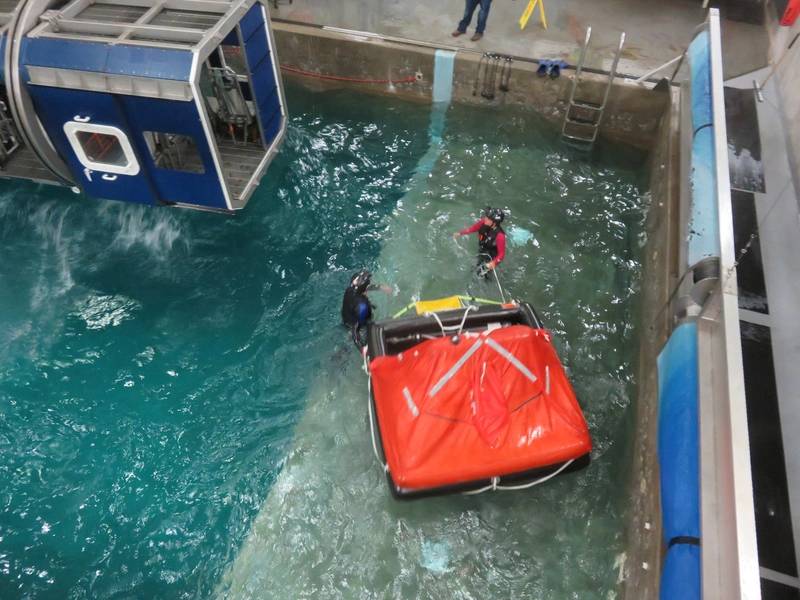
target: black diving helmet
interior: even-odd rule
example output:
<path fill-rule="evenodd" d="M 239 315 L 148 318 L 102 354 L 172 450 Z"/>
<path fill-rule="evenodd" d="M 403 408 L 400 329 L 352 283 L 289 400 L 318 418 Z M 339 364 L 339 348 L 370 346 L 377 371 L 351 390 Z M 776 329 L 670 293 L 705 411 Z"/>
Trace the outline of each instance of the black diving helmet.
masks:
<path fill-rule="evenodd" d="M 484 211 L 484 215 L 495 223 L 499 225 L 504 219 L 504 213 L 502 209 L 498 208 L 487 207 Z"/>
<path fill-rule="evenodd" d="M 371 281 L 372 274 L 367 269 L 363 269 L 351 277 L 350 285 L 357 293 L 362 294 L 366 291 Z"/>

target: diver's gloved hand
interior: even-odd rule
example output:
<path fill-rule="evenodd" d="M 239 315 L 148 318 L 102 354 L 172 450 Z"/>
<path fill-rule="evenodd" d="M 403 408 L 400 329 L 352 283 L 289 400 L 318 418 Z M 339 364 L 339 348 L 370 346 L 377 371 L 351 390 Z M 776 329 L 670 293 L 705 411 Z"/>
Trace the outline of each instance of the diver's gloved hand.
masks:
<path fill-rule="evenodd" d="M 381 291 L 387 294 L 388 295 L 393 295 L 395 291 L 391 286 L 384 284 L 383 284 L 379 286 Z"/>

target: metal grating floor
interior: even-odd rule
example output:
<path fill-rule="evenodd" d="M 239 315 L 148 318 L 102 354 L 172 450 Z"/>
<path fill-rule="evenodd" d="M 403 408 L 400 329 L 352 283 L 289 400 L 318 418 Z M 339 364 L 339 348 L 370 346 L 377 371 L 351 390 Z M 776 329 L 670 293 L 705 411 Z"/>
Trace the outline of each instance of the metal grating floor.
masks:
<path fill-rule="evenodd" d="M 228 140 L 217 140 L 217 144 L 221 158 L 223 174 L 233 199 L 239 199 L 249 180 L 266 153 L 265 149 L 259 144 L 236 144 Z"/>
<path fill-rule="evenodd" d="M 52 172 L 43 165 L 35 154 L 29 148 L 22 146 L 13 153 L 8 161 L 0 171 L 0 177 L 9 177 L 29 179 L 42 183 L 63 185 L 63 182 L 58 179 Z"/>
<path fill-rule="evenodd" d="M 120 23 L 134 23 L 147 11 L 146 7 L 129 6 L 98 3 L 89 6 L 77 16 L 81 19 L 95 21 L 104 21 L 111 20 Z"/>
<path fill-rule="evenodd" d="M 249 0 L 100 0 L 71 0 L 57 9 L 50 9 L 41 15 L 39 24 L 29 33 L 29 37 L 48 37 L 78 39 L 94 41 L 116 38 L 119 43 L 150 46 L 190 48 L 208 41 L 206 37 L 209 33 L 242 16 L 248 7 Z M 0 0 L 10 6 L 16 6 L 14 0 Z"/>
<path fill-rule="evenodd" d="M 155 25 L 169 27 L 182 27 L 206 30 L 214 26 L 218 19 L 218 15 L 206 13 L 190 11 L 165 9 L 160 12 L 149 23 Z"/>

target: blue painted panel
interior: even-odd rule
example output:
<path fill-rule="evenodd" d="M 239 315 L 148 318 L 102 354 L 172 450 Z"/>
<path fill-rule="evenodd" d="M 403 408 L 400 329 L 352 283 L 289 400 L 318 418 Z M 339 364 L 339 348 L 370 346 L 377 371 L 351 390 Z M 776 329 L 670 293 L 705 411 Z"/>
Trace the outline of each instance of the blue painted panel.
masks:
<path fill-rule="evenodd" d="M 272 67 L 271 60 L 261 64 L 265 66 L 251 73 L 251 79 L 253 87 L 253 91 L 257 97 L 260 111 L 264 108 L 265 104 L 275 92 L 277 88 L 277 84 Z"/>
<path fill-rule="evenodd" d="M 236 28 L 234 27 L 225 37 L 221 43 L 225 45 L 229 45 L 238 46 L 239 42 Z"/>
<path fill-rule="evenodd" d="M 126 114 L 136 134 L 131 139 L 149 172 L 159 196 L 165 201 L 219 208 L 227 208 L 210 149 L 195 103 L 128 96 L 120 96 Z M 143 131 L 151 131 L 189 135 L 193 138 L 203 162 L 205 172 L 201 174 L 176 171 L 156 167 L 143 136 Z"/>
<path fill-rule="evenodd" d="M 24 38 L 22 44 L 21 64 L 27 66 L 44 66 L 57 68 L 137 76 L 184 81 L 188 81 L 191 69 L 192 55 L 190 51 L 170 49 L 150 48 L 138 46 L 112 45 L 102 43 L 46 38 Z"/>
<path fill-rule="evenodd" d="M 265 125 L 265 139 L 268 146 L 274 141 L 278 134 L 279 134 L 282 122 L 282 117 L 279 112 L 274 114 L 272 118 Z"/>
<path fill-rule="evenodd" d="M 283 117 L 281 113 L 281 102 L 278 85 L 278 76 L 273 66 L 269 49 L 266 26 L 261 11 L 260 4 L 256 4 L 247 14 L 240 23 L 244 40 L 244 47 L 249 66 L 253 93 L 259 114 L 261 124 L 264 144 L 269 146 L 279 133 L 283 122 Z"/>
<path fill-rule="evenodd" d="M 709 35 L 706 30 L 697 35 L 690 45 L 688 51 L 691 74 L 691 92 L 693 139 L 691 162 L 691 203 L 688 246 L 688 266 L 692 266 L 705 257 L 719 256 L 720 248 L 717 205 L 718 201 L 715 165 L 714 131 L 712 113 L 711 76 Z"/>
<path fill-rule="evenodd" d="M 5 84 L 4 60 L 6 44 L 7 37 L 5 33 L 0 36 L 0 84 Z"/>
<path fill-rule="evenodd" d="M 266 35 L 252 35 L 247 41 L 245 45 L 245 51 L 250 71 L 255 71 L 262 67 L 262 61 L 269 58 L 269 52 Z"/>
<path fill-rule="evenodd" d="M 266 61 L 261 69 L 251 74 L 254 90 L 256 96 L 259 113 L 264 131 L 264 140 L 267 145 L 274 139 L 276 132 L 270 134 L 268 125 L 277 114 L 280 118 L 280 98 L 271 61 Z M 278 119 L 278 125 L 277 129 L 280 129 L 280 119 Z"/>
<path fill-rule="evenodd" d="M 660 589 L 660 600 L 701 600 L 701 550 L 699 546 L 678 544 L 669 548 L 663 565 Z"/>
<path fill-rule="evenodd" d="M 190 51 L 132 46 L 121 44 L 110 47 L 106 72 L 162 79 L 189 81 L 192 62 L 192 55 Z"/>
<path fill-rule="evenodd" d="M 709 35 L 707 31 L 702 31 L 693 40 L 688 50 L 691 75 L 691 88 L 692 122 L 693 130 L 712 123 L 711 84 L 710 48 Z"/>
<path fill-rule="evenodd" d="M 20 63 L 26 66 L 40 66 L 98 72 L 104 72 L 107 60 L 108 44 L 46 38 L 26 38 L 22 40 Z"/>
<path fill-rule="evenodd" d="M 692 266 L 702 259 L 719 255 L 719 239 L 716 177 L 715 166 L 714 135 L 713 128 L 707 127 L 696 132 L 692 143 L 690 187 L 691 191 L 691 210 L 689 226 L 687 266 Z"/>
<path fill-rule="evenodd" d="M 678 536 L 700 536 L 699 496 L 699 475 L 697 327 L 695 323 L 685 323 L 676 328 L 658 358 L 659 394 L 659 424 L 658 447 L 660 465 L 663 528 L 665 543 Z"/>
<path fill-rule="evenodd" d="M 264 22 L 261 5 L 258 1 L 247 12 L 240 22 L 243 40 L 246 42 L 255 32 L 263 28 Z"/>
<path fill-rule="evenodd" d="M 134 150 L 141 167 L 140 173 L 134 176 L 124 175 L 117 175 L 115 181 L 107 181 L 102 178 L 103 173 L 95 171 L 87 174 L 71 147 L 62 126 L 77 114 L 83 117 L 90 117 L 90 122 L 117 127 L 131 137 L 131 131 L 120 105 L 111 94 L 54 88 L 42 86 L 28 86 L 38 115 L 54 145 L 69 167 L 76 181 L 88 195 L 100 198 L 119 200 L 130 202 L 152 204 L 157 203 L 157 198 L 139 154 Z"/>

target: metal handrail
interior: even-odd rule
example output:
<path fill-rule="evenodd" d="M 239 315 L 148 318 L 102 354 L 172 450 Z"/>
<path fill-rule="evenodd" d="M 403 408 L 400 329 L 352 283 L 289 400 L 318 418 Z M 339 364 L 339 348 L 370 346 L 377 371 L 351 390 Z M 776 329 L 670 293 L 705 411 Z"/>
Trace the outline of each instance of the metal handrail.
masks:
<path fill-rule="evenodd" d="M 612 65 L 602 103 L 600 108 L 604 109 L 610 93 L 613 82 L 616 76 L 617 69 L 626 37 L 625 32 L 622 32 L 620 36 L 619 43 Z M 602 113 L 601 118 L 602 120 Z M 598 124 L 599 126 L 599 119 Z"/>
<path fill-rule="evenodd" d="M 571 91 L 569 101 L 570 106 L 573 102 L 578 82 L 583 69 L 587 52 L 591 37 L 592 28 L 588 25 L 586 32 L 584 41 L 578 63 L 576 67 L 576 72 L 573 78 Z"/>
<path fill-rule="evenodd" d="M 618 46 L 608 75 L 602 101 L 598 104 L 576 103 L 575 97 L 580 78 L 584 68 L 587 53 L 591 37 L 591 27 L 587 27 L 585 39 L 581 52 L 575 75 L 573 79 L 568 103 L 562 126 L 562 136 L 567 139 L 589 144 L 593 144 L 596 139 L 613 83 L 617 75 L 617 69 L 626 37 L 625 31 L 621 33 Z M 593 128 L 591 137 L 585 137 L 567 134 L 568 124 L 580 122 L 571 118 L 571 112 L 574 105 L 583 108 L 590 108 L 596 113 L 596 120 L 579 123 Z"/>

